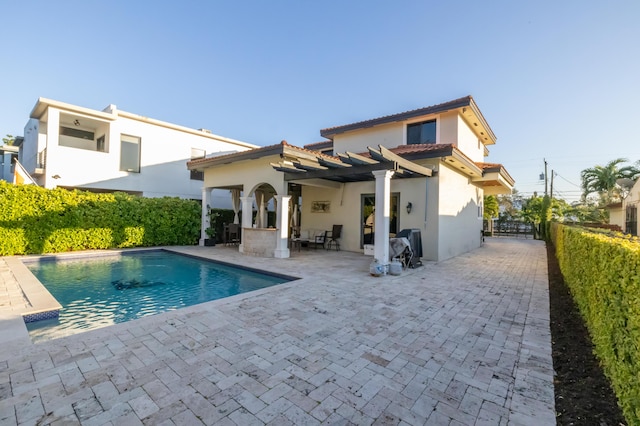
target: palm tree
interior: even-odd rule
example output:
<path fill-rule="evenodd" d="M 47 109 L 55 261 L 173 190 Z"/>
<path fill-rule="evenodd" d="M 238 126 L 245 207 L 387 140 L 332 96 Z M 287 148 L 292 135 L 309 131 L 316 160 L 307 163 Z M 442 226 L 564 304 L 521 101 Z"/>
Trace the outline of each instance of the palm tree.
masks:
<path fill-rule="evenodd" d="M 633 165 L 619 167 L 620 164 L 629 161 L 624 158 L 619 158 L 609 162 L 604 167 L 599 165 L 586 169 L 581 172 L 581 176 L 583 193 L 583 199 L 593 193 L 599 193 L 602 203 L 606 204 L 620 198 L 619 189 L 616 184 L 617 180 L 622 178 L 635 179 L 640 176 L 640 169 Z"/>
<path fill-rule="evenodd" d="M 484 196 L 484 211 L 483 216 L 485 220 L 490 220 L 493 218 L 497 218 L 499 214 L 500 210 L 498 200 L 493 194 L 488 196 Z"/>

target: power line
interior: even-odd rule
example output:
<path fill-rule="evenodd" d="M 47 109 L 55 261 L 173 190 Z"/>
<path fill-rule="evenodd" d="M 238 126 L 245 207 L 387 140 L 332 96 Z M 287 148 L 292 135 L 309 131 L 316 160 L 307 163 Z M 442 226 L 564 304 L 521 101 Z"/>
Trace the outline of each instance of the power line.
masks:
<path fill-rule="evenodd" d="M 562 176 L 557 173 L 556 172 L 556 176 L 560 177 L 562 179 L 568 183 L 579 188 L 581 188 L 581 186 L 574 183 L 568 180 Z"/>

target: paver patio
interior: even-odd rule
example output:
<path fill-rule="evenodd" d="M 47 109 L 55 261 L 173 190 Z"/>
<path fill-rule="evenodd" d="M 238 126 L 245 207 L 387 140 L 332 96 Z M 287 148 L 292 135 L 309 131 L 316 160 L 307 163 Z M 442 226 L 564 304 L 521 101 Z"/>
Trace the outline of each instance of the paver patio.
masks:
<path fill-rule="evenodd" d="M 217 424 L 339 424 L 544 425 L 555 424 L 546 252 L 540 241 L 489 238 L 483 247 L 456 258 L 407 271 L 400 276 L 371 277 L 368 273 L 370 258 L 356 253 L 303 250 L 288 259 L 265 259 L 242 256 L 232 249 L 189 247 L 179 250 L 301 277 L 295 282 L 34 345 L 24 338 L 24 326 L 7 313 L 0 315 L 3 336 L 13 335 L 8 344 L 0 344 L 0 424 L 166 425 Z M 15 282 L 0 257 L 0 288 L 15 293 Z"/>

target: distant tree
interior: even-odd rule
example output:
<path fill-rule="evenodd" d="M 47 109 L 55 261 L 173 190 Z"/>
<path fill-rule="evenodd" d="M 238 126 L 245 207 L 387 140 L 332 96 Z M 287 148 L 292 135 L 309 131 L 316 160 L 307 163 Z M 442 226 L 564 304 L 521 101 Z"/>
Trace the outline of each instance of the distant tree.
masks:
<path fill-rule="evenodd" d="M 609 210 L 599 205 L 598 201 L 587 199 L 582 202 L 576 203 L 569 207 L 565 215 L 566 219 L 582 223 L 587 222 L 604 223 L 608 223 L 609 215 Z"/>
<path fill-rule="evenodd" d="M 635 179 L 640 176 L 640 171 L 639 164 L 620 167 L 622 163 L 629 162 L 624 158 L 619 158 L 611 161 L 604 166 L 597 165 L 591 168 L 586 169 L 581 172 L 581 176 L 583 193 L 582 197 L 584 201 L 590 194 L 597 193 L 600 199 L 600 204 L 605 205 L 621 199 L 620 194 L 621 189 L 616 183 L 617 180 L 622 178 Z"/>
<path fill-rule="evenodd" d="M 517 189 L 513 189 L 512 194 L 504 195 L 499 195 L 497 198 L 499 206 L 499 221 L 507 221 L 516 220 L 520 218 L 520 214 L 524 201 L 523 197 L 520 194 Z"/>
<path fill-rule="evenodd" d="M 498 200 L 494 195 L 484 196 L 484 207 L 483 218 L 486 220 L 490 220 L 493 218 L 497 218 L 499 214 L 500 210 L 500 206 L 499 205 Z"/>
<path fill-rule="evenodd" d="M 6 145 L 10 146 L 14 144 L 15 140 L 15 137 L 9 134 L 7 134 L 6 137 L 2 138 L 3 144 Z"/>

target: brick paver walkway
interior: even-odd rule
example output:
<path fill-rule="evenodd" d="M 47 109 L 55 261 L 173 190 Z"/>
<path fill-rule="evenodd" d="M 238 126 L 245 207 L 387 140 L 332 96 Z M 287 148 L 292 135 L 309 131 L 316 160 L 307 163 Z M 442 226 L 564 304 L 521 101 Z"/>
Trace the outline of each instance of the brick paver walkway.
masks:
<path fill-rule="evenodd" d="M 303 251 L 289 259 L 263 259 L 244 257 L 226 248 L 189 248 L 185 250 L 303 277 L 300 281 L 56 340 L 11 350 L 0 348 L 0 424 L 167 425 L 220 424 L 327 424 L 544 425 L 555 424 L 545 244 L 535 240 L 489 239 L 482 248 L 447 261 L 404 272 L 402 276 L 370 277 L 367 269 L 371 259 L 355 253 Z"/>

